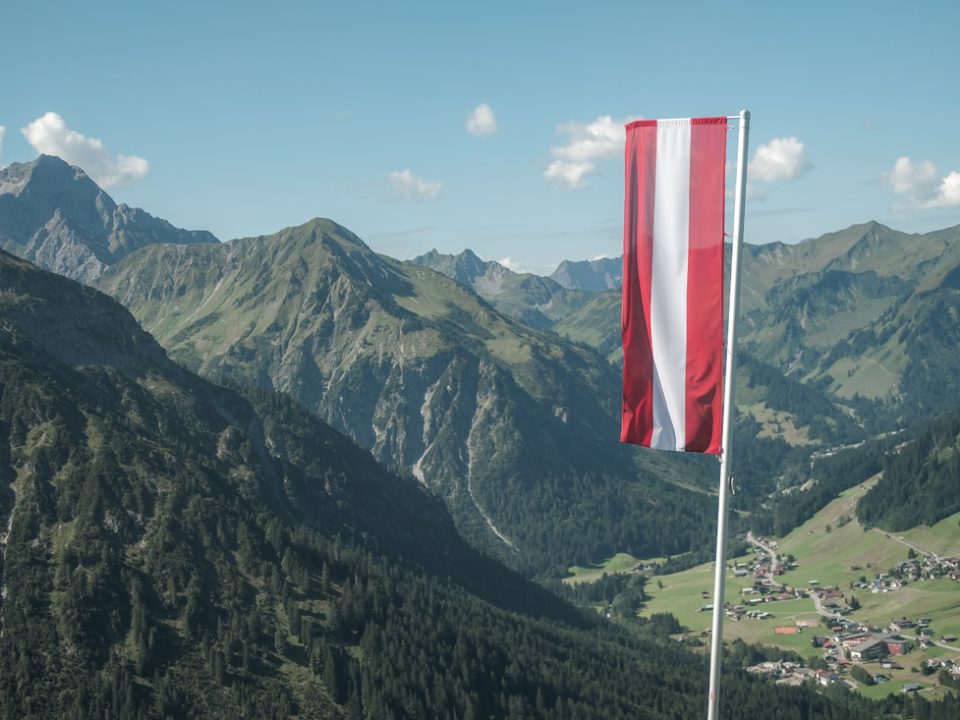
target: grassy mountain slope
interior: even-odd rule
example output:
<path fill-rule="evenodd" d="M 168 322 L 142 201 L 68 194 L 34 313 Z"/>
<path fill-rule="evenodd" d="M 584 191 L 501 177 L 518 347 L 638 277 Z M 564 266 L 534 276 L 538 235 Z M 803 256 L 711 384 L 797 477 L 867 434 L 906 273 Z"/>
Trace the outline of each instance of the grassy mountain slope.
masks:
<path fill-rule="evenodd" d="M 823 356 L 808 374 L 810 380 L 821 383 L 841 398 L 858 396 L 888 400 L 901 422 L 913 422 L 927 418 L 950 407 L 960 391 L 960 360 L 955 352 L 960 335 L 960 285 L 956 281 L 959 264 L 928 279 L 898 304 L 853 333 Z"/>
<path fill-rule="evenodd" d="M 558 334 L 571 340 L 589 345 L 605 356 L 609 361 L 619 364 L 622 360 L 621 317 L 621 290 L 610 290 L 597 293 L 584 305 L 557 322 L 552 329 Z"/>
<path fill-rule="evenodd" d="M 127 258 L 103 277 L 100 286 L 126 305 L 177 359 L 211 377 L 230 377 L 285 392 L 371 450 L 383 463 L 408 472 L 446 498 L 464 532 L 474 541 L 532 573 L 568 566 L 573 556 L 586 560 L 625 546 L 679 552 L 706 540 L 707 499 L 668 487 L 664 481 L 699 472 L 696 465 L 635 454 L 617 443 L 618 373 L 596 353 L 508 319 L 463 286 L 429 269 L 376 255 L 355 236 L 330 221 L 319 220 L 269 236 L 235 241 L 221 246 L 153 246 Z M 659 533 L 673 519 L 672 532 Z M 647 465 L 637 471 L 636 457 Z"/>
<path fill-rule="evenodd" d="M 741 347 L 750 355 L 809 386 L 824 391 L 840 406 L 852 406 L 878 428 L 912 422 L 946 410 L 960 388 L 960 361 L 953 350 L 958 342 L 960 277 L 960 226 L 924 234 L 906 234 L 871 221 L 793 245 L 777 243 L 761 246 L 745 245 L 742 296 Z M 618 360 L 619 326 L 615 293 L 601 294 L 577 311 L 556 324 L 555 331 L 573 340 L 584 342 Z"/>

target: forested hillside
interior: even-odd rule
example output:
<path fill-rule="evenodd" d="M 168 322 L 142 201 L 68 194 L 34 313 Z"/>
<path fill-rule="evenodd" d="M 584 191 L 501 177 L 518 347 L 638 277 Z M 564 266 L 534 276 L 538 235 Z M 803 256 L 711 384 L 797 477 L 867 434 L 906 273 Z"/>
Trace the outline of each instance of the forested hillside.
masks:
<path fill-rule="evenodd" d="M 908 440 L 897 446 L 894 452 L 888 454 L 883 464 L 883 477 L 857 505 L 857 517 L 865 526 L 878 526 L 891 531 L 901 531 L 920 525 L 930 525 L 960 510 L 960 408 L 928 424 Z"/>
<path fill-rule="evenodd" d="M 126 312 L 104 296 L 0 253 L 0 466 L 4 487 L 0 658 L 0 718 L 417 718 L 480 717 L 687 718 L 702 710 L 705 661 L 682 649 L 628 639 L 576 614 L 570 607 L 473 550 L 457 536 L 444 510 L 409 481 L 387 475 L 366 453 L 284 397 L 257 391 L 248 396 L 203 381 L 173 364 Z M 870 718 L 876 709 L 849 696 L 831 700 L 806 689 L 783 690 L 734 672 L 729 677 L 724 717 L 782 718 L 799 709 L 823 718 Z"/>

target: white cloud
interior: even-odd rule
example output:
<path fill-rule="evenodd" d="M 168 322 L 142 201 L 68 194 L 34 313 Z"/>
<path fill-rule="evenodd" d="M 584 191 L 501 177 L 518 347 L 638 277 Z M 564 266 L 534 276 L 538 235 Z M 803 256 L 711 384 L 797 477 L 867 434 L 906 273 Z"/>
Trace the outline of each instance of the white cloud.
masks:
<path fill-rule="evenodd" d="M 905 199 L 907 207 L 934 208 L 960 207 L 960 173 L 953 171 L 942 177 L 934 163 L 928 160 L 916 162 L 905 156 L 897 159 L 892 171 L 884 173 L 883 177 L 891 186 L 895 194 Z"/>
<path fill-rule="evenodd" d="M 938 183 L 938 172 L 936 167 L 930 160 L 915 163 L 908 157 L 903 156 L 897 160 L 892 171 L 884 174 L 885 179 L 890 183 L 895 194 L 910 196 L 921 196 L 933 193 Z"/>
<path fill-rule="evenodd" d="M 938 189 L 936 196 L 927 203 L 924 207 L 960 207 L 960 172 L 954 171 L 943 178 Z"/>
<path fill-rule="evenodd" d="M 4 167 L 2 166 L 2 158 L 3 142 L 5 134 L 5 130 L 6 130 L 5 126 L 0 126 L 0 168 Z"/>
<path fill-rule="evenodd" d="M 498 130 L 498 125 L 496 117 L 490 105 L 481 102 L 472 112 L 466 122 L 466 128 L 468 133 L 475 136 L 481 136 L 495 134 Z"/>
<path fill-rule="evenodd" d="M 505 257 L 498 260 L 497 259 L 497 263 L 514 272 L 520 272 L 520 265 L 519 261 L 509 257 Z"/>
<path fill-rule="evenodd" d="M 608 254 L 600 254 L 591 258 L 591 261 L 597 261 L 606 259 L 610 259 L 612 257 Z"/>
<path fill-rule="evenodd" d="M 805 157 L 805 149 L 803 143 L 795 137 L 776 138 L 765 144 L 759 146 L 749 167 L 749 175 L 756 179 L 768 182 L 797 179 L 810 170 L 812 166 Z"/>
<path fill-rule="evenodd" d="M 555 159 L 546 169 L 543 174 L 546 179 L 562 187 L 573 189 L 583 187 L 585 177 L 597 171 L 597 161 L 619 156 L 623 151 L 625 140 L 624 124 L 636 118 L 616 120 L 609 116 L 602 116 L 587 124 L 572 122 L 559 125 L 556 133 L 568 135 L 566 143 L 551 148 L 551 152 Z"/>
<path fill-rule="evenodd" d="M 442 193 L 442 182 L 425 181 L 418 177 L 413 175 L 409 169 L 391 172 L 388 177 L 394 198 L 403 200 L 425 198 L 436 198 Z"/>
<path fill-rule="evenodd" d="M 589 162 L 571 163 L 558 160 L 551 163 L 543 173 L 547 179 L 554 182 L 560 186 L 570 189 L 576 189 L 583 186 L 583 179 L 585 175 L 592 174 L 596 168 L 594 164 Z"/>
<path fill-rule="evenodd" d="M 20 130 L 30 145 L 39 153 L 58 156 L 69 163 L 80 167 L 102 187 L 107 188 L 131 183 L 145 178 L 149 171 L 149 163 L 144 158 L 119 154 L 114 156 L 109 153 L 99 139 L 87 137 L 67 127 L 63 118 L 54 112 L 48 112 Z"/>

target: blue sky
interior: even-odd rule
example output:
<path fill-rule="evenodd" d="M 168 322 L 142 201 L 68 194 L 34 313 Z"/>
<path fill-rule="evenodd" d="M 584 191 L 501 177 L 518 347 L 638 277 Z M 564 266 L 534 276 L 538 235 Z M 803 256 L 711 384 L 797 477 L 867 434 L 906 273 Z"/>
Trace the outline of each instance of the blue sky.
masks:
<path fill-rule="evenodd" d="M 222 239 L 273 232 L 316 216 L 333 217 L 381 251 L 403 259 L 435 247 L 447 253 L 470 247 L 487 259 L 509 258 L 512 267 L 546 273 L 560 260 L 619 254 L 622 240 L 622 151 L 617 133 L 625 118 L 734 114 L 743 106 L 752 110 L 751 158 L 756 158 L 745 232 L 748 242 L 795 241 L 871 219 L 914 232 L 960 224 L 960 95 L 956 88 L 956 30 L 960 25 L 960 4 L 954 2 L 738 3 L 433 3 L 57 2 L 12 0 L 0 8 L 0 42 L 5 58 L 0 80 L 0 164 L 30 160 L 40 151 L 56 152 L 87 169 L 116 198 L 185 227 L 209 229 Z"/>

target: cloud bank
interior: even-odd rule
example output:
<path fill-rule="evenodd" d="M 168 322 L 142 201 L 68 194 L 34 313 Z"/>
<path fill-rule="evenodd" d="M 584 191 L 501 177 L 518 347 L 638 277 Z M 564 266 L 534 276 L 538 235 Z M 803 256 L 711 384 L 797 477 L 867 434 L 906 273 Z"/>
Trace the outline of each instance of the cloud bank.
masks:
<path fill-rule="evenodd" d="M 409 168 L 389 173 L 388 179 L 392 190 L 392 196 L 396 199 L 406 200 L 438 197 L 442 191 L 442 183 L 437 181 L 426 181 L 412 174 Z"/>
<path fill-rule="evenodd" d="M 490 105 L 481 102 L 472 112 L 466 122 L 466 129 L 469 134 L 476 136 L 484 136 L 494 134 L 498 131 L 498 124 L 495 115 Z"/>
<path fill-rule="evenodd" d="M 120 186 L 141 180 L 149 173 L 149 163 L 144 158 L 119 154 L 115 156 L 108 152 L 99 139 L 87 137 L 68 127 L 61 116 L 53 112 L 48 112 L 20 130 L 28 142 L 38 153 L 58 156 L 70 164 L 81 168 L 102 187 L 107 188 Z"/>
<path fill-rule="evenodd" d="M 904 155 L 897 160 L 892 171 L 883 174 L 884 179 L 892 188 L 894 193 L 903 199 L 907 207 L 928 209 L 960 207 L 960 172 L 954 171 L 942 176 L 934 163 L 928 160 L 916 162 Z"/>

